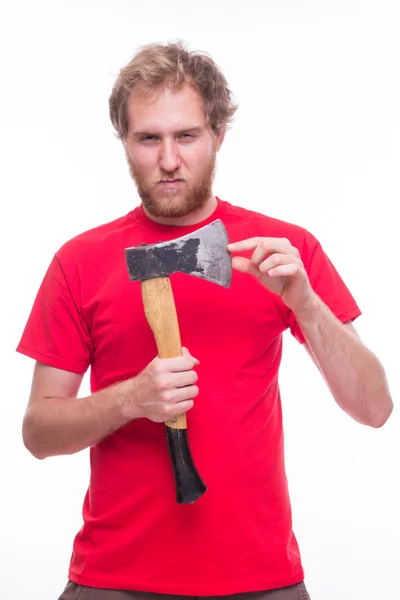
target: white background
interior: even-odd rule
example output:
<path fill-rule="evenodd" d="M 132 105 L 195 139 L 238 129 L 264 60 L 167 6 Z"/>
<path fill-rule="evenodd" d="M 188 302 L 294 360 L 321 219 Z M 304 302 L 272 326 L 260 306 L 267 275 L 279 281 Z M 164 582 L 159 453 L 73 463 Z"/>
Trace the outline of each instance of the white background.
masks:
<path fill-rule="evenodd" d="M 138 201 L 119 141 L 115 139 L 108 117 L 108 96 L 118 71 L 143 43 L 185 39 L 191 48 L 208 51 L 224 71 L 241 107 L 220 154 L 214 192 L 224 199 L 305 226 L 318 237 L 364 311 L 356 325 L 363 339 L 384 363 L 396 405 L 399 392 L 399 265 L 398 224 L 400 137 L 400 9 L 397 1 L 328 0 L 211 1 L 48 0 L 2 2 L 0 18 L 1 72 L 0 116 L 1 280 L 1 359 L 0 596 L 8 600 L 55 600 L 65 584 L 73 537 L 81 525 L 81 504 L 88 479 L 88 453 L 36 462 L 22 446 L 20 428 L 29 392 L 33 361 L 14 353 L 39 284 L 55 250 L 74 234 L 127 213 Z M 400 599 L 398 575 L 400 565 L 399 474 L 400 470 L 399 415 L 397 409 L 383 429 L 375 430 L 357 424 L 337 408 L 320 376 L 302 348 L 287 333 L 281 376 L 286 437 L 286 454 L 294 520 L 312 600 Z M 89 392 L 86 378 L 81 393 Z"/>

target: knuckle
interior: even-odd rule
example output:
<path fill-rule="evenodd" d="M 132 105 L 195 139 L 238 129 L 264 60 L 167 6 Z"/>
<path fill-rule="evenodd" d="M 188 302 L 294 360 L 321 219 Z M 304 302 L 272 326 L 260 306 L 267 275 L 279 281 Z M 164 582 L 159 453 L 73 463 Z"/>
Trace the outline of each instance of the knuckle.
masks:
<path fill-rule="evenodd" d="M 171 393 L 165 390 L 160 393 L 159 398 L 163 403 L 167 403 L 169 402 L 171 398 Z"/>
<path fill-rule="evenodd" d="M 153 376 L 156 377 L 160 376 L 161 373 L 163 373 L 163 366 L 159 359 L 155 359 L 157 360 L 151 364 L 151 366 L 150 371 Z"/>
<path fill-rule="evenodd" d="M 164 377 L 159 377 L 155 379 L 154 386 L 157 392 L 163 392 L 167 389 L 166 380 Z"/>
<path fill-rule="evenodd" d="M 297 257 L 296 256 L 293 260 L 293 264 L 295 264 L 301 269 L 303 268 L 303 264 L 301 260 Z"/>
<path fill-rule="evenodd" d="M 190 356 L 186 357 L 185 356 L 185 360 L 184 367 L 187 369 L 192 369 L 193 367 L 194 362 L 192 357 Z"/>
<path fill-rule="evenodd" d="M 176 414 L 176 405 L 172 404 L 167 404 L 169 405 L 165 405 L 163 410 L 166 417 L 169 418 L 175 414 Z"/>
<path fill-rule="evenodd" d="M 176 405 L 174 412 L 174 416 L 182 415 L 183 414 L 188 410 L 186 402 L 180 402 L 180 403 Z"/>
<path fill-rule="evenodd" d="M 192 399 L 187 399 L 187 400 L 180 402 L 176 407 L 175 414 L 183 414 L 189 410 L 193 407 L 194 403 Z"/>
<path fill-rule="evenodd" d="M 172 412 L 172 411 L 171 407 L 167 406 L 166 406 L 161 409 L 160 414 L 162 421 L 166 421 L 174 415 Z"/>
<path fill-rule="evenodd" d="M 190 356 L 186 355 L 181 355 L 183 356 L 179 357 L 179 364 L 178 362 L 179 367 L 178 368 L 182 371 L 188 370 L 193 363 L 193 362 Z"/>

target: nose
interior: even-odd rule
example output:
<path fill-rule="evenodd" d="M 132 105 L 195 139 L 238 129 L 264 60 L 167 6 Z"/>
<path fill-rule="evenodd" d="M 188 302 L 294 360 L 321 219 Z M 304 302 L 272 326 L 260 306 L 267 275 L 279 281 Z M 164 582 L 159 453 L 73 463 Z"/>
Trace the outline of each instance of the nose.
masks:
<path fill-rule="evenodd" d="M 178 145 L 175 140 L 165 139 L 162 143 L 161 147 L 160 162 L 160 168 L 165 172 L 171 173 L 179 169 L 181 162 Z"/>

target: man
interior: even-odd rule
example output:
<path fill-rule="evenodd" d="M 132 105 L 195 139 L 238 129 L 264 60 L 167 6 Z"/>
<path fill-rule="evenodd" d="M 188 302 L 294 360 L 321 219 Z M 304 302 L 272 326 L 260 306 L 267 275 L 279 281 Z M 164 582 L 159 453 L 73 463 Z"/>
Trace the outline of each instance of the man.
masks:
<path fill-rule="evenodd" d="M 120 73 L 110 97 L 110 117 L 123 146 L 142 204 L 123 217 L 82 234 L 63 245 L 54 257 L 38 293 L 18 350 L 36 360 L 30 399 L 23 425 L 24 444 L 37 458 L 74 453 L 90 446 L 91 480 L 83 505 L 84 526 L 75 538 L 68 583 L 59 600 L 133 600 L 154 593 L 172 596 L 226 596 L 241 593 L 273 600 L 298 600 L 308 598 L 297 542 L 292 531 L 291 512 L 284 466 L 282 419 L 278 382 L 283 330 L 288 329 L 303 344 L 322 373 L 338 405 L 356 420 L 376 428 L 383 425 L 391 413 L 392 403 L 382 365 L 360 340 L 352 324 L 361 311 L 316 239 L 305 229 L 231 205 L 213 195 L 212 186 L 216 157 L 235 110 L 225 78 L 208 55 L 187 52 L 181 44 L 145 46 Z M 219 218 L 223 221 L 230 237 L 234 272 L 229 290 L 179 273 L 171 277 L 184 346 L 183 356 L 171 359 L 157 359 L 153 336 L 144 317 L 139 282 L 129 282 L 124 255 L 125 247 L 174 239 Z M 163 422 L 186 411 L 191 449 L 197 467 L 207 485 L 208 491 L 192 505 L 177 505 Z M 90 365 L 92 395 L 77 399 L 82 377 Z"/>

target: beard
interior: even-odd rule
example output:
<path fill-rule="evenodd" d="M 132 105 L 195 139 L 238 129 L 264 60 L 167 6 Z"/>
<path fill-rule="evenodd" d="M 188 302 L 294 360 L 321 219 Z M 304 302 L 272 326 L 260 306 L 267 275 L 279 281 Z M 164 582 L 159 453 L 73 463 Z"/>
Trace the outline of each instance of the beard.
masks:
<path fill-rule="evenodd" d="M 202 208 L 210 197 L 212 193 L 212 184 L 214 179 L 216 163 L 216 153 L 214 152 L 211 159 L 206 165 L 202 173 L 194 179 L 184 179 L 184 185 L 183 189 L 175 189 L 157 190 L 157 182 L 153 183 L 140 175 L 129 157 L 127 157 L 130 173 L 136 185 L 137 190 L 146 211 L 155 218 L 176 218 L 183 217 Z M 183 179 L 177 171 L 173 173 L 161 173 L 160 180 L 173 179 Z"/>

